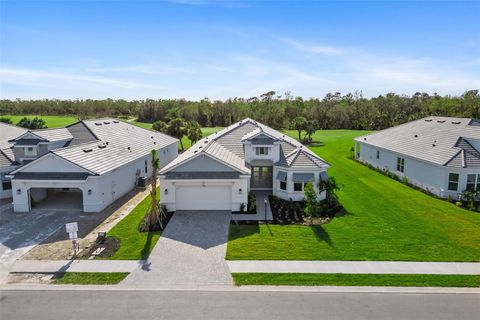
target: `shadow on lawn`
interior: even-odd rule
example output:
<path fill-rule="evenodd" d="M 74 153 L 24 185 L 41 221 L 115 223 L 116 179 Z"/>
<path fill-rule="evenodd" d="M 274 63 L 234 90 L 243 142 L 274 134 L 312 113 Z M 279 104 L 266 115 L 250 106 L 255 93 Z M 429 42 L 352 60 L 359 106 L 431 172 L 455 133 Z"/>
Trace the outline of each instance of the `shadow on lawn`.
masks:
<path fill-rule="evenodd" d="M 247 237 L 254 234 L 259 234 L 260 232 L 258 223 L 254 223 L 256 224 L 243 224 L 239 225 L 231 224 L 230 227 L 229 236 L 229 240 L 235 240 L 241 238 Z"/>
<path fill-rule="evenodd" d="M 331 239 L 327 231 L 320 225 L 316 225 L 310 227 L 314 233 L 318 241 L 323 241 L 329 245 L 331 248 L 332 246 L 332 244 Z"/>

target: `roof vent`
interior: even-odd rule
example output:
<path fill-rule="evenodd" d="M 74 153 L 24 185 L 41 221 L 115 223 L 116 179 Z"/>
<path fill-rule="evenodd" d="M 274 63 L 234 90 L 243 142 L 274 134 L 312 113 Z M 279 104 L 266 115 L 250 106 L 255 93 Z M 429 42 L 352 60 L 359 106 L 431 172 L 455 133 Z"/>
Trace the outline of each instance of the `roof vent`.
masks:
<path fill-rule="evenodd" d="M 102 149 L 107 147 L 107 145 L 105 144 L 101 144 L 97 146 L 99 147 L 98 148 Z"/>
<path fill-rule="evenodd" d="M 455 124 L 461 124 L 461 122 L 459 121 L 453 121 L 450 123 Z"/>
<path fill-rule="evenodd" d="M 433 120 L 431 119 L 425 119 L 425 122 L 431 122 Z"/>
<path fill-rule="evenodd" d="M 197 153 L 198 151 L 199 150 L 195 150 L 194 153 Z"/>
<path fill-rule="evenodd" d="M 105 121 L 102 123 L 106 124 L 110 124 L 110 122 L 109 121 Z"/>
<path fill-rule="evenodd" d="M 131 150 L 131 147 L 127 147 L 128 150 Z"/>
<path fill-rule="evenodd" d="M 154 139 L 153 135 L 152 137 L 151 135 L 151 139 Z"/>
<path fill-rule="evenodd" d="M 206 138 L 204 142 L 205 144 L 209 142 L 208 141 Z"/>
<path fill-rule="evenodd" d="M 199 149 L 203 148 L 201 147 L 203 146 L 199 146 Z"/>
<path fill-rule="evenodd" d="M 155 144 L 156 144 L 156 141 L 152 142 Z"/>
<path fill-rule="evenodd" d="M 445 123 L 445 120 L 437 120 L 437 123 Z"/>
<path fill-rule="evenodd" d="M 119 123 L 119 121 L 117 120 L 113 120 L 113 123 Z"/>
<path fill-rule="evenodd" d="M 416 138 L 418 138 L 418 135 L 416 134 L 413 136 Z"/>
<path fill-rule="evenodd" d="M 432 145 L 434 147 L 436 147 L 436 140 L 435 140 Z"/>
<path fill-rule="evenodd" d="M 82 150 L 86 153 L 93 151 L 93 149 L 91 148 L 86 148 Z"/>
<path fill-rule="evenodd" d="M 99 126 L 103 124 L 100 122 L 95 122 L 95 125 Z"/>
<path fill-rule="evenodd" d="M 109 143 L 110 142 L 106 141 L 105 144 L 108 145 Z"/>

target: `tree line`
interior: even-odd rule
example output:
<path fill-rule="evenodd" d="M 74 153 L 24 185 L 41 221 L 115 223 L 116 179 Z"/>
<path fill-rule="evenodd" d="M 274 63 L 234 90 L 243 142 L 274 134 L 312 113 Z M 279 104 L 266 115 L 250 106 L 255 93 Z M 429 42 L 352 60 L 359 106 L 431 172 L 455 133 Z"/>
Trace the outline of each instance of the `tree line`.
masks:
<path fill-rule="evenodd" d="M 246 117 L 255 119 L 276 129 L 295 128 L 299 127 L 297 122 L 302 121 L 303 130 L 314 129 L 356 129 L 379 130 L 430 115 L 459 117 L 480 118 L 480 96 L 478 90 L 470 90 L 459 96 L 442 96 L 418 92 L 410 96 L 391 93 L 370 98 L 364 97 L 361 92 L 350 93 L 343 95 L 339 92 L 329 93 L 321 99 L 317 98 L 304 99 L 290 94 L 279 95 L 274 91 L 266 92 L 259 97 L 245 98 L 233 98 L 222 101 L 205 98 L 199 101 L 190 101 L 183 99 L 135 100 L 131 101 L 107 99 L 101 100 L 59 100 L 55 99 L 33 100 L 0 100 L 0 114 L 74 115 L 81 119 L 97 117 L 134 117 L 143 122 L 153 123 L 159 121 L 166 123 L 179 118 L 187 122 L 197 122 L 201 127 L 216 126 L 227 126 Z"/>

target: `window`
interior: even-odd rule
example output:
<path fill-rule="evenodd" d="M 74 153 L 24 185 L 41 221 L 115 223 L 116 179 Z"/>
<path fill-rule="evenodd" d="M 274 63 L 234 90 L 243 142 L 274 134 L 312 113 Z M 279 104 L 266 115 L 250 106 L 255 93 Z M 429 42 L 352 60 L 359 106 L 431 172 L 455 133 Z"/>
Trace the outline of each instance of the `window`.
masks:
<path fill-rule="evenodd" d="M 280 189 L 283 190 L 287 190 L 287 182 L 285 181 L 280 181 Z"/>
<path fill-rule="evenodd" d="M 256 147 L 256 155 L 268 155 L 268 147 Z"/>
<path fill-rule="evenodd" d="M 37 154 L 37 152 L 36 147 L 26 147 L 25 146 L 24 151 L 25 156 L 36 156 Z"/>
<path fill-rule="evenodd" d="M 376 159 L 379 159 L 380 157 L 380 152 L 378 149 L 376 152 Z"/>
<path fill-rule="evenodd" d="M 303 182 L 294 182 L 294 191 L 303 191 Z"/>
<path fill-rule="evenodd" d="M 404 173 L 402 172 L 404 172 L 404 168 L 405 160 L 406 159 L 402 158 L 397 157 L 397 171 Z"/>
<path fill-rule="evenodd" d="M 455 173 L 449 173 L 448 190 L 453 191 L 457 191 L 458 189 L 459 174 Z"/>
<path fill-rule="evenodd" d="M 149 160 L 145 159 L 145 173 L 148 173 L 148 161 Z"/>
<path fill-rule="evenodd" d="M 467 181 L 466 190 L 473 191 L 480 190 L 480 174 L 468 174 L 467 177 Z"/>
<path fill-rule="evenodd" d="M 11 188 L 11 180 L 10 180 L 7 178 L 6 178 L 4 173 L 2 173 L 1 175 L 0 173 L 0 178 L 2 185 L 2 190 L 10 190 Z"/>

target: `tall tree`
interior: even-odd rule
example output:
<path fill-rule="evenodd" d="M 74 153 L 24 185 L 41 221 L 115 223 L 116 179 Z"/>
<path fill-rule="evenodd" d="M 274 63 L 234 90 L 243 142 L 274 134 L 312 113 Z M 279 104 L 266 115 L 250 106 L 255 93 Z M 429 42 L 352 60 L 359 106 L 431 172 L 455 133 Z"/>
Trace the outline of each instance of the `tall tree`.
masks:
<path fill-rule="evenodd" d="M 162 132 L 163 133 L 167 133 L 168 129 L 168 125 L 163 121 L 159 120 L 157 121 L 155 121 L 152 125 L 152 129 L 156 131 Z"/>
<path fill-rule="evenodd" d="M 305 117 L 301 116 L 299 116 L 294 119 L 292 123 L 293 128 L 297 130 L 298 134 L 298 140 L 301 141 L 302 139 L 301 135 L 302 131 L 306 129 L 307 121 Z"/>
<path fill-rule="evenodd" d="M 187 123 L 186 130 L 186 134 L 192 145 L 196 142 L 201 139 L 203 135 L 200 127 L 199 123 L 195 121 L 191 121 Z"/>
<path fill-rule="evenodd" d="M 179 139 L 182 151 L 183 150 L 184 150 L 182 139 L 184 137 L 185 133 L 185 123 L 184 119 L 180 118 L 175 118 L 170 121 L 168 127 L 167 132 L 169 135 Z"/>

